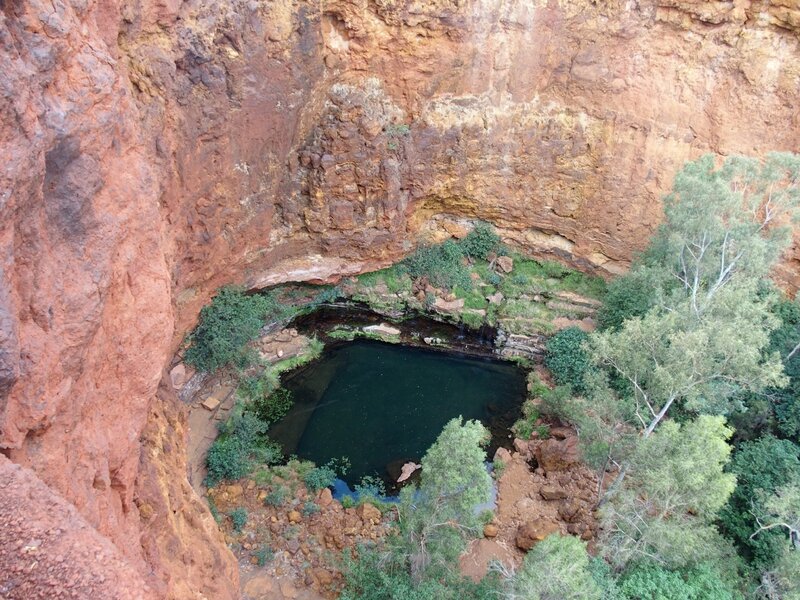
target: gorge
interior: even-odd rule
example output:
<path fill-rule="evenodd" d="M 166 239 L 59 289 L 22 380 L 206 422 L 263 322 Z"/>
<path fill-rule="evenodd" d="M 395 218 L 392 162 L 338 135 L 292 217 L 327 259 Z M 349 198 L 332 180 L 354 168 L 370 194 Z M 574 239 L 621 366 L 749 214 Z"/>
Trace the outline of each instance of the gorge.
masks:
<path fill-rule="evenodd" d="M 792 0 L 727 2 L 531 0 L 112 0 L 0 0 L 0 146 L 4 160 L 0 181 L 0 489 L 7 539 L 1 564 L 23 565 L 28 541 L 55 536 L 88 552 L 66 566 L 47 556 L 85 598 L 239 598 L 238 567 L 207 507 L 187 480 L 187 414 L 169 382 L 168 366 L 202 309 L 219 288 L 232 283 L 253 290 L 287 282 L 330 283 L 392 265 L 421 245 L 461 235 L 467 222 L 491 222 L 507 245 L 528 256 L 554 260 L 602 277 L 624 272 L 662 219 L 661 198 L 684 162 L 709 152 L 719 156 L 800 150 L 800 7 Z M 796 243 L 780 264 L 777 276 L 789 291 L 800 285 Z M 44 581 L 21 597 L 49 597 L 51 583 Z"/>

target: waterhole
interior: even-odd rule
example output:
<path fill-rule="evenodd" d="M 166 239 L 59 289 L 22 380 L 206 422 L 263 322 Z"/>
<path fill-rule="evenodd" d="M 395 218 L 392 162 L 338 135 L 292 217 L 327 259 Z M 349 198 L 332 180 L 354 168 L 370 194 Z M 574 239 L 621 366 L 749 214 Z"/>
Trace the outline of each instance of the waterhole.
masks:
<path fill-rule="evenodd" d="M 283 445 L 286 454 L 313 461 L 320 465 L 345 456 L 351 465 L 343 479 L 351 486 L 367 475 L 380 477 L 392 488 L 405 462 L 418 462 L 449 420 L 458 416 L 482 421 L 493 435 L 487 451 L 490 458 L 496 447 L 510 443 L 509 428 L 519 416 L 526 391 L 525 372 L 514 364 L 489 358 L 367 340 L 328 345 L 319 359 L 291 373 L 284 378 L 283 385 L 293 392 L 295 403 L 289 414 L 271 429 L 270 437 Z"/>

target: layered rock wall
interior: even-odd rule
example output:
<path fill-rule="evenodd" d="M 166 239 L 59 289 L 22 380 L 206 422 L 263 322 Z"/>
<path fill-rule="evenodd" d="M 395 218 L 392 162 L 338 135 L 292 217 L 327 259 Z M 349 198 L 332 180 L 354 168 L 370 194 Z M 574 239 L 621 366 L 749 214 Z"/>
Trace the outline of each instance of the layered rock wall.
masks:
<path fill-rule="evenodd" d="M 442 237 L 453 220 L 481 218 L 495 223 L 509 243 L 598 272 L 618 273 L 645 242 L 660 218 L 659 199 L 684 161 L 706 152 L 760 154 L 770 150 L 800 150 L 800 8 L 796 0 L 712 2 L 653 0 L 604 2 L 505 0 L 184 0 L 8 0 L 0 3 L 0 149 L 4 158 L 0 182 L 0 447 L 12 461 L 30 468 L 119 549 L 158 594 L 170 597 L 235 597 L 235 563 L 185 479 L 185 420 L 175 399 L 160 384 L 163 367 L 216 288 L 230 282 L 259 287 L 289 280 L 328 280 L 389 264 L 407 254 L 422 239 Z M 794 253 L 785 260 L 781 276 L 792 288 L 800 282 Z"/>

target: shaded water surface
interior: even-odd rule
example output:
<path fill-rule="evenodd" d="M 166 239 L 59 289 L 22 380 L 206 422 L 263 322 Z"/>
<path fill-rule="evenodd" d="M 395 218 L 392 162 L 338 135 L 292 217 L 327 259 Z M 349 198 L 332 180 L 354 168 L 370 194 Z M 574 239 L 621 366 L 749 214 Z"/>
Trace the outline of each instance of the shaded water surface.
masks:
<path fill-rule="evenodd" d="M 348 457 L 352 466 L 344 478 L 350 484 L 357 483 L 365 475 L 376 475 L 389 482 L 396 480 L 403 462 L 418 461 L 436 438 L 447 421 L 456 416 L 480 420 L 490 428 L 492 439 L 489 458 L 498 446 L 509 442 L 509 427 L 519 415 L 526 391 L 524 371 L 511 363 L 484 358 L 365 340 L 328 346 L 320 359 L 288 375 L 283 384 L 294 393 L 295 403 L 290 413 L 270 430 L 270 437 L 282 444 L 287 453 L 322 464 L 333 458 Z"/>

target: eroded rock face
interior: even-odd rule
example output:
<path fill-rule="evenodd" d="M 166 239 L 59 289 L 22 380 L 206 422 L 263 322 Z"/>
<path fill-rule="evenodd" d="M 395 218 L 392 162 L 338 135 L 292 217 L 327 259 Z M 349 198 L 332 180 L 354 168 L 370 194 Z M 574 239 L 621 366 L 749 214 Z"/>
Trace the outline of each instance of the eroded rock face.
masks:
<path fill-rule="evenodd" d="M 0 4 L 0 156 L 0 411 L 0 448 L 69 502 L 167 597 L 235 596 L 235 564 L 185 480 L 183 418 L 171 393 L 157 393 L 165 364 L 215 289 L 228 282 L 260 287 L 289 280 L 326 281 L 388 264 L 407 254 L 422 239 L 440 239 L 475 217 L 494 222 L 509 243 L 589 269 L 617 273 L 646 241 L 661 215 L 658 200 L 683 162 L 700 154 L 800 150 L 800 117 L 795 96 L 800 85 L 800 12 L 789 3 L 605 2 L 511 2 L 507 0 L 364 1 L 122 0 L 113 2 L 28 0 Z M 794 254 L 785 262 L 781 277 L 793 287 L 799 283 Z"/>

